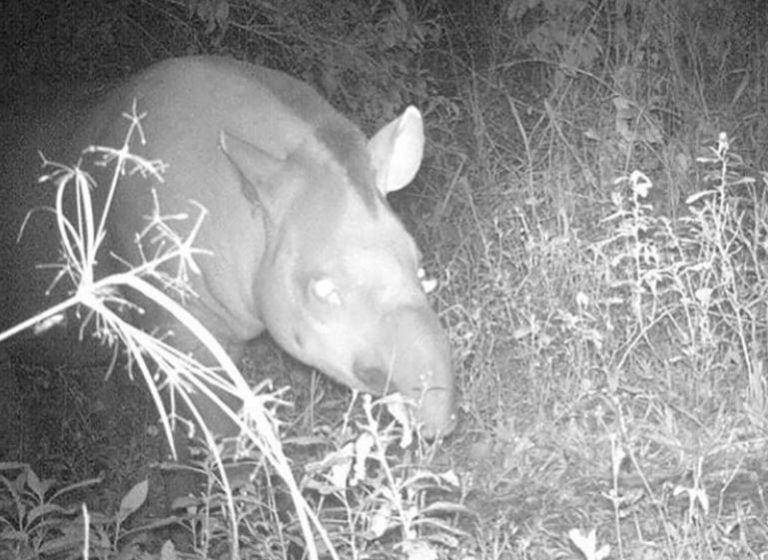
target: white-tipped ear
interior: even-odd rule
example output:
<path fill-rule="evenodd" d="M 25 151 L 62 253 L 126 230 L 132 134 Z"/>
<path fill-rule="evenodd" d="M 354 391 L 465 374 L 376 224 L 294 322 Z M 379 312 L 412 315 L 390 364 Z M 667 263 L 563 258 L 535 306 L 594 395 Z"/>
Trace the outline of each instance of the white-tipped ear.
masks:
<path fill-rule="evenodd" d="M 402 188 L 411 182 L 418 170 L 423 156 L 424 142 L 423 124 L 421 114 L 415 107 L 409 106 L 399 117 L 386 125 L 369 140 L 368 148 L 375 174 L 377 187 L 384 195 Z"/>

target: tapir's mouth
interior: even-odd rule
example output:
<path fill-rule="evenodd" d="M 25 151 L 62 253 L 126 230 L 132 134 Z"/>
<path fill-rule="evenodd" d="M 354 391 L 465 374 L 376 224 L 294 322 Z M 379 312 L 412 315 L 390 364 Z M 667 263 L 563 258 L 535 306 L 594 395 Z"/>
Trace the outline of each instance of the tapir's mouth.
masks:
<path fill-rule="evenodd" d="M 422 431 L 422 435 L 427 439 L 436 439 L 446 437 L 452 434 L 456 428 L 458 424 L 458 417 L 455 412 L 450 415 L 449 420 L 445 427 L 441 429 L 435 430 L 431 432 L 426 432 Z"/>
<path fill-rule="evenodd" d="M 355 377 L 367 391 L 375 395 L 382 395 L 391 392 L 395 390 L 385 371 L 377 367 L 356 367 L 353 369 Z"/>

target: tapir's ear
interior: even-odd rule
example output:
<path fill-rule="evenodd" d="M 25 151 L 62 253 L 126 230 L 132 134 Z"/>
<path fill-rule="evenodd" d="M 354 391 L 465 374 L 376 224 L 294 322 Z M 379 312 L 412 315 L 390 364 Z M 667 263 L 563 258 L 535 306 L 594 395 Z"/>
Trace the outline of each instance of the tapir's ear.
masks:
<path fill-rule="evenodd" d="M 376 176 L 376 185 L 383 195 L 398 190 L 410 183 L 417 173 L 423 155 L 424 139 L 422 118 L 419 110 L 410 105 L 399 117 L 386 125 L 369 140 L 368 149 Z"/>
<path fill-rule="evenodd" d="M 225 131 L 220 131 L 219 146 L 242 178 L 241 187 L 244 196 L 251 203 L 260 203 L 270 213 L 275 210 L 278 199 L 276 191 L 276 176 L 284 169 L 285 161 L 246 141 Z"/>

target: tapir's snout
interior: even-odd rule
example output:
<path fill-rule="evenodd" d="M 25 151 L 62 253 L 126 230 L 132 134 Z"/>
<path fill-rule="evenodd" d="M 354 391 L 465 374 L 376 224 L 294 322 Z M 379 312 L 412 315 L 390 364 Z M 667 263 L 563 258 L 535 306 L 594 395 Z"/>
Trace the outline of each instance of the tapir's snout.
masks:
<path fill-rule="evenodd" d="M 457 424 L 454 373 L 448 339 L 433 311 L 427 305 L 423 307 L 409 307 L 396 310 L 385 315 L 380 324 L 382 331 L 376 338 L 381 342 L 375 345 L 375 353 L 365 352 L 366 358 L 355 360 L 355 376 L 373 392 L 381 393 L 399 392 L 415 404 L 417 426 L 424 437 L 432 439 L 450 434 Z"/>
<path fill-rule="evenodd" d="M 434 386 L 430 386 L 427 380 L 434 376 L 430 371 L 422 376 L 426 382 L 412 386 L 400 387 L 393 383 L 386 391 L 380 391 L 385 393 L 399 392 L 408 398 L 416 407 L 416 417 L 417 427 L 421 435 L 430 440 L 449 435 L 455 428 L 457 423 L 456 406 L 456 401 L 453 384 Z M 357 376 L 362 379 L 385 379 L 387 374 L 382 368 L 362 368 L 357 371 Z M 441 373 L 440 378 L 448 374 Z"/>

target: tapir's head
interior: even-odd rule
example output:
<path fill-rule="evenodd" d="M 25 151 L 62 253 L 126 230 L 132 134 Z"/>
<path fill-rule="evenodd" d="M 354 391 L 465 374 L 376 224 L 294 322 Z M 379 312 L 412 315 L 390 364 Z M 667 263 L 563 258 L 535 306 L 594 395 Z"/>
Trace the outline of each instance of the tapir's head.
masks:
<path fill-rule="evenodd" d="M 222 148 L 239 171 L 248 199 L 258 199 L 259 215 L 265 221 L 266 245 L 255 286 L 261 319 L 277 342 L 293 355 L 350 387 L 377 394 L 400 392 L 415 404 L 422 433 L 429 437 L 449 433 L 455 424 L 454 375 L 448 341 L 422 287 L 421 253 L 385 200 L 385 195 L 410 183 L 420 164 L 424 143 L 421 115 L 411 107 L 367 142 L 359 131 L 341 118 L 316 125 L 316 135 L 277 155 L 227 133 L 222 134 Z"/>

